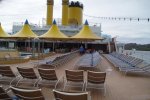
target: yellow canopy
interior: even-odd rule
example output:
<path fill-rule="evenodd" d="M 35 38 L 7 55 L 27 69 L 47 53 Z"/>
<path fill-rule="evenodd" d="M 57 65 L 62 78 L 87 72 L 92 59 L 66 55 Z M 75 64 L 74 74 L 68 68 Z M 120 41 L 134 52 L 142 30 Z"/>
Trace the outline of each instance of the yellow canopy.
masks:
<path fill-rule="evenodd" d="M 87 19 L 85 23 L 85 24 L 80 32 L 76 34 L 76 35 L 71 37 L 72 39 L 79 40 L 102 40 L 102 38 L 98 36 L 94 33 L 93 33 L 88 24 Z"/>
<path fill-rule="evenodd" d="M 21 30 L 17 33 L 13 35 L 12 36 L 12 37 L 19 38 L 36 38 L 37 36 L 31 29 L 28 23 L 28 21 L 27 19 L 24 25 Z"/>
<path fill-rule="evenodd" d="M 54 19 L 53 24 L 49 30 L 44 34 L 38 37 L 41 38 L 53 40 L 57 40 L 68 39 L 68 38 L 64 33 L 60 32 L 60 31 L 57 25 L 56 26 L 56 22 Z"/>
<path fill-rule="evenodd" d="M 0 24 L 0 38 L 9 38 L 11 36 L 9 34 L 4 31 L 1 25 L 1 22 Z"/>

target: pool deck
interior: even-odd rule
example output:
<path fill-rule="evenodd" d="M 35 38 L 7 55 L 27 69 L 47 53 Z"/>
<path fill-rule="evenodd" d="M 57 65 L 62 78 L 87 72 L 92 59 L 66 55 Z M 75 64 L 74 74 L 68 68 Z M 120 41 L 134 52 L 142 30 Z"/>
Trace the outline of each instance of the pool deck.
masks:
<path fill-rule="evenodd" d="M 150 100 L 150 76 L 142 75 L 128 74 L 126 75 L 118 70 L 114 67 L 103 57 L 101 61 L 98 65 L 97 67 L 102 71 L 106 71 L 107 75 L 106 76 L 106 82 L 105 80 L 106 88 L 106 95 L 104 96 L 102 90 L 88 90 L 88 91 L 91 95 L 92 100 Z M 74 66 L 81 56 L 77 56 L 68 63 L 65 64 L 56 68 L 56 72 L 59 80 L 61 77 L 65 75 L 65 69 L 75 69 Z M 42 87 L 42 91 L 47 100 L 54 100 L 53 94 L 52 91 L 53 88 L 47 87 Z M 17 66 L 22 67 L 34 67 L 36 63 L 33 63 L 33 61 L 30 61 L 30 62 L 22 64 L 17 64 L 11 65 L 14 72 L 17 72 L 16 68 Z M 58 88 L 61 89 L 63 84 L 64 83 L 60 82 Z M 53 57 L 60 55 L 58 54 L 48 58 L 47 59 L 55 58 Z M 35 71 L 37 71 L 36 68 Z"/>

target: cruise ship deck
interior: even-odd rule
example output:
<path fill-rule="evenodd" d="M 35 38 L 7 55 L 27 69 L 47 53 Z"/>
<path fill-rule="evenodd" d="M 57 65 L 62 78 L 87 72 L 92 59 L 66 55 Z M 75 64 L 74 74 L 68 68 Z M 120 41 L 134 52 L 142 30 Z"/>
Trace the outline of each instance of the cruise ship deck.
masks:
<path fill-rule="evenodd" d="M 91 96 L 91 100 L 150 100 L 150 80 L 149 76 L 145 75 L 141 75 L 129 74 L 125 75 L 125 74 L 120 72 L 110 63 L 108 61 L 105 57 L 102 57 L 101 61 L 97 66 L 100 71 L 108 73 L 106 75 L 105 85 L 106 83 L 106 92 L 105 97 L 103 90 L 97 90 L 95 89 L 91 90 L 87 90 L 88 92 Z M 75 57 L 67 63 L 58 67 L 56 67 L 56 72 L 58 79 L 61 79 L 63 75 L 64 77 L 65 75 L 65 69 L 75 69 L 75 65 L 81 56 L 79 55 L 78 55 Z M 54 96 L 52 91 L 54 88 L 55 87 L 43 86 L 39 88 L 43 89 L 42 90 L 42 92 L 46 100 L 54 100 Z M 31 62 L 21 64 L 17 64 L 11 65 L 11 67 L 13 70 L 13 71 L 17 73 L 17 69 L 16 68 L 17 66 L 21 67 L 25 67 L 34 68 L 37 73 L 37 69 L 35 67 L 35 61 L 29 61 Z M 61 80 L 58 85 L 57 89 L 62 89 L 63 85 L 63 83 Z M 52 59 L 59 55 L 60 54 L 57 54 L 47 58 L 45 59 Z M 81 91 L 80 89 L 76 89 L 77 91 Z M 86 73 L 83 74 L 86 76 Z"/>

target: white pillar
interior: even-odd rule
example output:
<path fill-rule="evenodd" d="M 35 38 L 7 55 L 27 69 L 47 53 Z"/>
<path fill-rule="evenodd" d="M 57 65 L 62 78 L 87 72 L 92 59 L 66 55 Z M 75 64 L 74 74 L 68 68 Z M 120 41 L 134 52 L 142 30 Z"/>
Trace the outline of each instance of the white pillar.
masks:
<path fill-rule="evenodd" d="M 109 43 L 108 41 L 108 50 L 109 54 L 111 51 L 110 41 Z"/>

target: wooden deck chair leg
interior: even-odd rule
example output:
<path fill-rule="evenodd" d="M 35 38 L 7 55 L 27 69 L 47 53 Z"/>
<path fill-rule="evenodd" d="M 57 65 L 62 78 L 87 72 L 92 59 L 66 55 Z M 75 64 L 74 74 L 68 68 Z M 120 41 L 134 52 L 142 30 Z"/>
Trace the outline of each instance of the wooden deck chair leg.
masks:
<path fill-rule="evenodd" d="M 11 81 L 9 85 L 12 85 L 13 81 L 17 79 L 15 78 L 12 80 Z"/>
<path fill-rule="evenodd" d="M 12 80 L 9 85 L 12 85 L 13 81 L 21 77 L 22 76 L 18 76 Z"/>
<path fill-rule="evenodd" d="M 128 72 L 129 71 L 125 71 L 123 77 L 127 77 L 126 76 Z"/>
<path fill-rule="evenodd" d="M 24 78 L 20 78 L 16 84 L 15 86 L 18 86 L 19 82 Z"/>
<path fill-rule="evenodd" d="M 84 89 L 85 83 L 83 83 L 82 87 L 82 91 L 84 91 Z"/>
<path fill-rule="evenodd" d="M 37 87 L 37 85 L 39 81 L 39 79 L 37 79 L 37 80 L 34 84 L 34 85 L 32 86 Z"/>
<path fill-rule="evenodd" d="M 104 84 L 104 96 L 106 96 L 106 84 Z"/>
<path fill-rule="evenodd" d="M 55 85 L 55 88 L 53 89 L 57 89 L 57 86 L 59 82 L 59 80 L 58 80 Z"/>
<path fill-rule="evenodd" d="M 87 85 L 88 83 L 86 81 L 85 86 L 85 91 L 87 91 Z"/>
<path fill-rule="evenodd" d="M 66 86 L 67 82 L 64 83 L 63 91 L 65 91 Z"/>
<path fill-rule="evenodd" d="M 40 77 L 39 81 L 38 81 L 39 83 L 42 79 Z M 36 86 L 39 87 L 39 86 L 38 82 L 37 84 Z"/>

